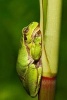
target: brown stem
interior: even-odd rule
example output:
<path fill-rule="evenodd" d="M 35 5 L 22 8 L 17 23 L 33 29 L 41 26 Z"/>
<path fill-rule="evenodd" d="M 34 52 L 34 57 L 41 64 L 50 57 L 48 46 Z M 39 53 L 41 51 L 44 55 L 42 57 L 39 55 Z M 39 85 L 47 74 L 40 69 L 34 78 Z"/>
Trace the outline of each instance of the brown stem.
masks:
<path fill-rule="evenodd" d="M 56 77 L 50 77 L 52 78 L 48 77 L 42 77 L 41 86 L 38 96 L 38 100 L 54 100 L 55 88 L 56 81 Z"/>

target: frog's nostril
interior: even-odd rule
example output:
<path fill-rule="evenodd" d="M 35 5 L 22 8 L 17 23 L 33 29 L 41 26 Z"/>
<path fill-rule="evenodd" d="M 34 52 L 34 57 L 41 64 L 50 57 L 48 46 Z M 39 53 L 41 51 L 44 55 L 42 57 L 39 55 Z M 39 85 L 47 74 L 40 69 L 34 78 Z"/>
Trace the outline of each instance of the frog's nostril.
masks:
<path fill-rule="evenodd" d="M 27 33 L 29 30 L 28 26 L 24 28 L 23 31 L 25 33 Z"/>

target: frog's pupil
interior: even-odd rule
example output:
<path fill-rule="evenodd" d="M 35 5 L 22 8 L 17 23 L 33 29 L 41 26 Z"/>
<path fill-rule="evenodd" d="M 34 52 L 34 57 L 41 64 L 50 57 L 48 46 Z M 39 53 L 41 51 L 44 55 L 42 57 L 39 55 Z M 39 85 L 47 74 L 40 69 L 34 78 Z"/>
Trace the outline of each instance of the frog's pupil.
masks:
<path fill-rule="evenodd" d="M 38 37 L 41 36 L 41 31 L 39 31 L 41 30 L 37 31 L 34 37 Z"/>

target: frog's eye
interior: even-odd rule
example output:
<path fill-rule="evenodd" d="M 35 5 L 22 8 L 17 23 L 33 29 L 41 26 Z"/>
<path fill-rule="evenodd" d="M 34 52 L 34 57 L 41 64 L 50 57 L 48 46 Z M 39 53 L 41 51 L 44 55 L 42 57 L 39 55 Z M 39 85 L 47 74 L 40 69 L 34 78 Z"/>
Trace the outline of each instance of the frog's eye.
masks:
<path fill-rule="evenodd" d="M 41 31 L 39 29 L 39 32 L 38 30 L 34 36 L 34 38 L 37 37 L 41 37 Z"/>
<path fill-rule="evenodd" d="M 26 27 L 22 30 L 24 32 L 22 32 L 24 35 L 24 39 L 26 42 L 27 38 L 27 34 L 29 30 L 28 26 Z"/>

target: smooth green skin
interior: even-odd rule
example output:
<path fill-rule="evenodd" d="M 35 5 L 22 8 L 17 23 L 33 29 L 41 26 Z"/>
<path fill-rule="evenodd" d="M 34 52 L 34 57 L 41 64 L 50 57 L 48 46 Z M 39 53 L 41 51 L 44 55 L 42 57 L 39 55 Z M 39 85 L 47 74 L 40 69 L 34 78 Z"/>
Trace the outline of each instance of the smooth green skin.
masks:
<path fill-rule="evenodd" d="M 21 42 L 21 46 L 19 50 L 17 64 L 17 71 L 23 84 L 23 85 L 30 96 L 35 97 L 36 96 L 38 92 L 40 87 L 40 83 L 42 72 L 42 68 L 41 64 L 40 66 L 36 68 L 35 65 L 36 64 L 30 63 L 30 60 L 32 59 L 28 59 L 28 54 L 24 41 L 24 33 L 22 33 Z M 35 33 L 33 33 L 34 29 L 38 26 L 38 23 L 36 22 L 31 23 L 28 27 L 29 29 L 27 33 L 27 37 L 26 35 L 27 39 L 26 42 L 30 49 L 30 54 L 33 60 L 38 60 L 40 58 L 41 54 L 41 45 L 40 47 L 39 42 L 41 42 L 41 37 L 36 38 L 38 37 L 36 37 L 34 40 L 34 42 L 32 42 L 32 40 L 31 35 Z"/>

